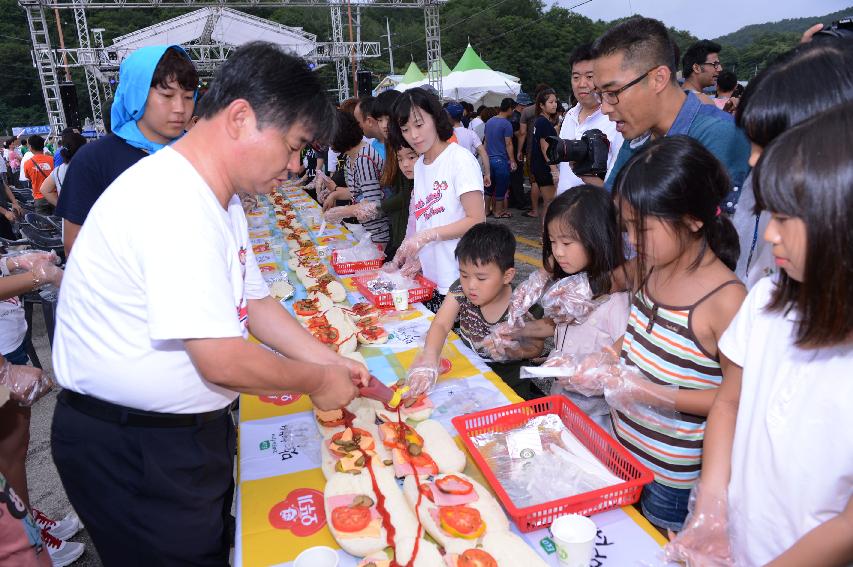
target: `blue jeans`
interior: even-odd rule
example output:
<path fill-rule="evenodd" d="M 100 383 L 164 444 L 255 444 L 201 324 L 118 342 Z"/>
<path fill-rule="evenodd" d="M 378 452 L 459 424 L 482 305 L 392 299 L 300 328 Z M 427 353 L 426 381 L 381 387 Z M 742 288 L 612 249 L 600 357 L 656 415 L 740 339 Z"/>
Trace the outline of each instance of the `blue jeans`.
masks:
<path fill-rule="evenodd" d="M 496 201 L 503 201 L 506 197 L 510 182 L 510 169 L 509 162 L 502 157 L 498 157 L 490 156 L 489 161 L 491 179 L 492 183 L 491 187 L 485 189 L 486 196 L 494 196 Z"/>
<path fill-rule="evenodd" d="M 22 342 L 18 347 L 9 353 L 3 355 L 11 364 L 16 365 L 27 365 L 30 361 L 26 349 L 25 342 Z"/>
<path fill-rule="evenodd" d="M 641 494 L 640 503 L 643 515 L 653 524 L 658 527 L 675 531 L 681 531 L 688 512 L 688 505 L 690 489 L 679 489 L 666 486 L 655 481 L 645 486 Z"/>

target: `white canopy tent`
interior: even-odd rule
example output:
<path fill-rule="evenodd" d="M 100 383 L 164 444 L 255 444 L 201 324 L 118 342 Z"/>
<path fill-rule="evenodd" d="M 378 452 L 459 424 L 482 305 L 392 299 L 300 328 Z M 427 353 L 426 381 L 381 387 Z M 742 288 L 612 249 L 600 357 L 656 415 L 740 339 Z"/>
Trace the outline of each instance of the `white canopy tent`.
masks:
<path fill-rule="evenodd" d="M 492 70 L 477 54 L 469 43 L 465 52 L 453 70 L 442 82 L 444 98 L 467 102 L 475 106 L 482 104 L 488 106 L 498 106 L 503 98 L 510 97 L 515 98 L 521 90 L 521 85 L 512 76 Z"/>

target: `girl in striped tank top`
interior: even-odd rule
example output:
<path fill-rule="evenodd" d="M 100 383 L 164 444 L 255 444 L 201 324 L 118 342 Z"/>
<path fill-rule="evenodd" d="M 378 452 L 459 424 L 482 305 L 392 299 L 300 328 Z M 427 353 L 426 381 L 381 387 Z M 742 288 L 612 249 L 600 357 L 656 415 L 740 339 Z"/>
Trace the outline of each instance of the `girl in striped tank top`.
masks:
<path fill-rule="evenodd" d="M 689 493 L 700 473 L 705 422 L 728 361 L 719 356 L 717 342 L 742 303 L 747 292 L 733 272 L 738 254 L 738 241 L 733 225 L 718 207 L 731 185 L 722 164 L 700 143 L 683 135 L 658 139 L 633 157 L 619 173 L 615 187 L 615 200 L 630 242 L 638 254 L 633 262 L 634 295 L 626 334 L 616 345 L 624 364 L 639 371 L 606 396 L 611 406 L 614 431 L 618 440 L 655 473 L 655 481 L 643 490 L 640 505 L 645 516 L 659 528 L 680 531 L 686 516 Z"/>

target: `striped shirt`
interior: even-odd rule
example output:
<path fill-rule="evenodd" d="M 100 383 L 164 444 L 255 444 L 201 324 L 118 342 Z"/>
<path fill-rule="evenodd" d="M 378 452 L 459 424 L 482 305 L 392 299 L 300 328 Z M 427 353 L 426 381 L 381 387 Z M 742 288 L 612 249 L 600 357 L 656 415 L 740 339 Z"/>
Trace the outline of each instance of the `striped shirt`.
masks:
<path fill-rule="evenodd" d="M 723 284 L 690 306 L 674 307 L 657 304 L 643 289 L 636 293 L 623 342 L 621 357 L 628 366 L 635 366 L 652 383 L 675 386 L 681 389 L 702 390 L 717 388 L 721 384 L 722 374 L 718 357 L 712 356 L 702 347 L 692 330 L 691 315 L 698 306 L 717 291 L 730 284 L 741 284 L 737 279 Z M 683 413 L 677 414 L 677 418 L 669 418 L 644 408 L 632 410 L 630 414 L 614 411 L 614 431 L 619 440 L 645 465 L 654 472 L 656 482 L 673 488 L 690 489 L 699 477 L 706 417 Z"/>
<path fill-rule="evenodd" d="M 369 201 L 381 202 L 384 196 L 384 192 L 380 185 L 380 178 L 384 162 L 371 144 L 365 144 L 354 158 L 347 156 L 345 174 L 345 179 L 354 202 Z M 372 241 L 378 243 L 387 243 L 390 239 L 390 230 L 389 219 L 384 214 L 377 219 L 363 223 L 364 227 L 370 232 Z"/>

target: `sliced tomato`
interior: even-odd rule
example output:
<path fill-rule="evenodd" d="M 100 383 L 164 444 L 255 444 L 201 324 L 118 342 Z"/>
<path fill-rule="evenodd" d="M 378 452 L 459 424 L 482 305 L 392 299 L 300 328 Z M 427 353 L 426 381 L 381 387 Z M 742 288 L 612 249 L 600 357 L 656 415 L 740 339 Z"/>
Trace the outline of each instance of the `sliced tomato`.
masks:
<path fill-rule="evenodd" d="M 374 341 L 382 337 L 388 335 L 384 328 L 377 326 L 368 326 L 361 328 L 360 333 L 365 336 L 369 340 Z"/>
<path fill-rule="evenodd" d="M 321 342 L 325 344 L 335 344 L 338 340 L 340 336 L 338 330 L 331 326 L 317 327 L 310 330 L 316 338 Z"/>
<path fill-rule="evenodd" d="M 461 505 L 457 506 L 439 507 L 439 513 L 440 525 L 448 534 L 458 537 L 469 539 L 474 539 L 482 535 L 485 530 L 485 525 L 478 510 L 468 506 Z"/>
<path fill-rule="evenodd" d="M 419 492 L 427 499 L 432 502 L 434 502 L 434 498 L 431 487 L 427 484 L 419 484 L 418 487 Z"/>
<path fill-rule="evenodd" d="M 328 273 L 326 268 L 321 264 L 316 264 L 309 267 L 308 270 L 309 275 L 313 278 L 324 275 Z"/>
<path fill-rule="evenodd" d="M 469 494 L 474 488 L 472 483 L 455 475 L 448 475 L 434 481 L 439 490 L 447 494 L 460 495 Z"/>
<path fill-rule="evenodd" d="M 371 519 L 370 508 L 364 507 L 356 507 L 343 506 L 333 509 L 331 519 L 333 527 L 339 531 L 349 533 L 353 533 L 361 531 L 369 526 Z"/>
<path fill-rule="evenodd" d="M 330 326 L 328 319 L 323 315 L 317 315 L 312 317 L 308 320 L 307 325 L 309 330 L 316 328 L 322 327 L 326 327 Z"/>
<path fill-rule="evenodd" d="M 363 317 L 377 313 L 377 309 L 371 304 L 366 302 L 361 302 L 353 305 L 352 310 L 358 317 Z"/>
<path fill-rule="evenodd" d="M 457 559 L 457 567 L 498 567 L 498 563 L 490 554 L 483 550 L 474 548 L 464 551 Z"/>
<path fill-rule="evenodd" d="M 434 475 L 439 473 L 437 465 L 431 457 L 427 453 L 422 452 L 418 455 L 412 455 L 406 451 L 399 451 L 408 465 L 415 467 L 417 474 L 421 475 L 426 474 Z"/>
<path fill-rule="evenodd" d="M 377 326 L 379 322 L 379 317 L 376 315 L 366 315 L 368 316 L 363 316 L 355 323 L 360 329 L 364 329 L 370 327 Z"/>
<path fill-rule="evenodd" d="M 298 315 L 304 317 L 310 317 L 319 313 L 319 305 L 317 301 L 310 299 L 303 299 L 293 303 L 294 312 Z"/>

